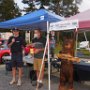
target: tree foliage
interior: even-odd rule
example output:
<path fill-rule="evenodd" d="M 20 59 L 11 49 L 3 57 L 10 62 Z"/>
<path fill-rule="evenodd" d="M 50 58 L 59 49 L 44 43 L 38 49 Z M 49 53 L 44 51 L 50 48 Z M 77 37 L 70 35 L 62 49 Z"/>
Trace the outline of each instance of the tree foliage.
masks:
<path fill-rule="evenodd" d="M 15 2 L 13 1 L 15 0 L 0 0 L 0 21 L 4 21 L 10 19 L 20 16 L 21 14 L 19 10 L 19 8 Z"/>
<path fill-rule="evenodd" d="M 43 9 L 47 9 L 51 11 L 56 13 L 57 14 L 61 16 L 68 17 L 72 15 L 74 15 L 79 12 L 79 8 L 78 5 L 81 4 L 82 0 L 25 0 L 21 1 L 25 4 L 28 4 L 28 8 L 24 9 L 27 11 L 25 12 L 31 12 L 37 9 L 37 5 L 38 6 L 40 6 L 38 9 L 45 8 Z"/>

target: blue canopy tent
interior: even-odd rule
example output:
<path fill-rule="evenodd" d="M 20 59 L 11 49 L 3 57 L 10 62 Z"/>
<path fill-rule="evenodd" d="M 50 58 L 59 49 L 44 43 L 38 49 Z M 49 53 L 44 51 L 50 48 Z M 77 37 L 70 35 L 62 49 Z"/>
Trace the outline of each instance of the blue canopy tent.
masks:
<path fill-rule="evenodd" d="M 3 22 L 0 23 L 0 28 L 4 28 L 9 29 L 15 28 L 15 27 L 20 29 L 23 30 L 32 30 L 36 28 L 40 28 L 39 27 L 43 30 L 44 30 L 48 29 L 46 28 L 47 24 L 46 23 L 47 21 L 52 22 L 60 21 L 64 19 L 63 18 L 57 15 L 51 13 L 43 9 L 39 10 L 33 12 L 20 17 L 13 19 Z"/>
<path fill-rule="evenodd" d="M 51 90 L 50 85 L 50 61 L 49 52 L 50 54 L 49 49 L 50 51 L 49 46 L 49 42 L 48 44 L 49 40 L 49 23 L 53 22 L 62 21 L 64 18 L 57 15 L 51 13 L 43 9 L 39 10 L 38 10 L 34 12 L 28 14 L 21 17 L 19 17 L 15 19 L 10 20 L 3 22 L 0 23 L 0 28 L 9 29 L 15 28 L 19 28 L 21 30 L 32 30 L 36 28 L 41 28 L 39 29 L 47 31 L 47 40 L 44 52 L 43 59 L 41 67 L 40 74 L 38 79 L 39 79 L 41 74 L 42 68 L 44 61 L 45 54 L 47 45 L 48 47 L 48 67 L 49 65 L 48 70 L 48 77 L 49 81 L 48 79 L 49 83 L 48 81 L 49 85 L 48 89 L 49 88 L 48 90 Z M 38 88 L 35 89 L 38 90 Z"/>

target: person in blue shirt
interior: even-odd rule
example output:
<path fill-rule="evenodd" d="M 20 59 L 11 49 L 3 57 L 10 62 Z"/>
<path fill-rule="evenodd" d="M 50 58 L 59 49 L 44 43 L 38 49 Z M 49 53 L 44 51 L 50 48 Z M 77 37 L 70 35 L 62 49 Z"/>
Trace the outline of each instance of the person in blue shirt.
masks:
<path fill-rule="evenodd" d="M 54 58 L 54 52 L 56 43 L 55 38 L 56 37 L 52 36 L 50 38 L 50 50 L 51 58 Z"/>

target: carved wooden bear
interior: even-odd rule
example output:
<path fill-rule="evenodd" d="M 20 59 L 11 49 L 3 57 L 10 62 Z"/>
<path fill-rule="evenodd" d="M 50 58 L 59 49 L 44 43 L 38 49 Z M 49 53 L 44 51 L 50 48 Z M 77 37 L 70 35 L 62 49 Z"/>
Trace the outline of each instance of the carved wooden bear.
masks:
<path fill-rule="evenodd" d="M 61 61 L 60 77 L 60 81 L 59 90 L 65 90 L 65 84 L 67 83 L 68 84 L 68 88 L 69 90 L 73 90 L 73 63 L 74 62 L 70 61 L 64 59 L 62 60 Z M 63 42 L 63 46 L 61 54 L 62 53 L 63 54 L 67 54 L 73 56 L 74 56 L 74 40 L 70 38 L 69 39 L 65 39 Z"/>

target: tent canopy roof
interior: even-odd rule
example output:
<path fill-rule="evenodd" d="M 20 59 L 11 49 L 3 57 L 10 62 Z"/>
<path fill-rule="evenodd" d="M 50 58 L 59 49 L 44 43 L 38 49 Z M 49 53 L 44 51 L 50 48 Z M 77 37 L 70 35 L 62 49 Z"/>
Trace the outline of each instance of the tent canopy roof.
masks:
<path fill-rule="evenodd" d="M 71 18 L 66 18 L 70 20 L 73 19 L 78 19 L 80 21 L 86 21 L 90 20 L 90 10 L 88 10 L 83 12 L 82 12 L 70 17 Z"/>
<path fill-rule="evenodd" d="M 82 12 L 68 18 L 65 19 L 68 20 L 72 20 L 77 19 L 79 22 L 79 28 L 82 28 L 80 29 L 85 28 L 90 28 L 90 8 L 89 10 Z"/>
<path fill-rule="evenodd" d="M 49 12 L 43 9 L 39 10 L 33 12 L 20 17 L 13 19 L 3 22 L 0 23 L 0 28 L 2 28 L 11 29 L 15 27 L 23 30 L 30 30 L 36 28 L 40 28 L 44 30 L 46 30 L 46 23 L 47 21 L 52 22 L 60 21 L 64 19 L 64 18 Z"/>

